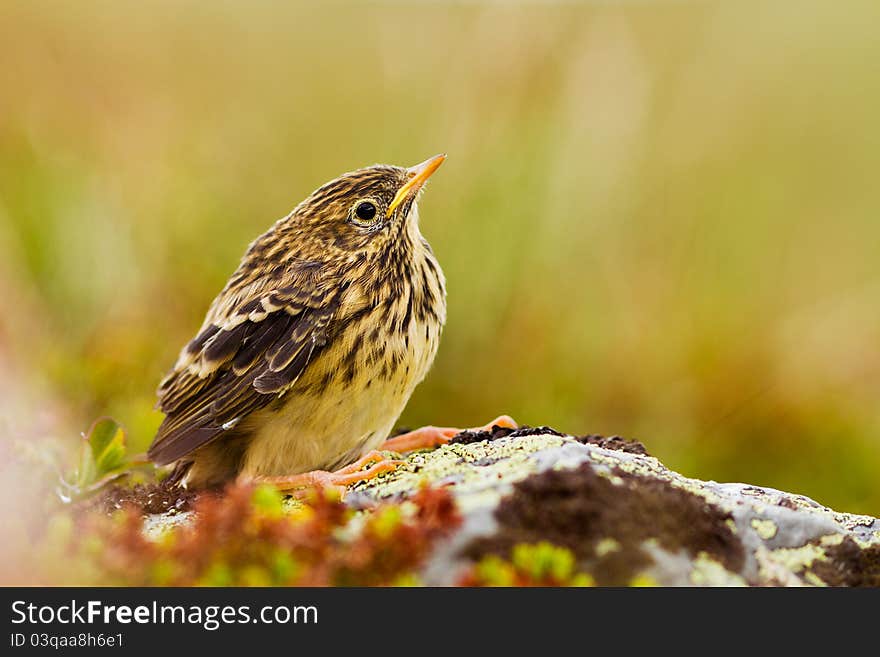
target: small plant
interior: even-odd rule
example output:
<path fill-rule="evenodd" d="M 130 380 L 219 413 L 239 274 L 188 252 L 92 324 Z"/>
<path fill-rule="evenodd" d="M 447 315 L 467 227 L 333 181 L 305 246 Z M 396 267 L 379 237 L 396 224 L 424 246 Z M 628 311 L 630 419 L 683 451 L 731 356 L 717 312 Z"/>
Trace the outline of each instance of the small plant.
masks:
<path fill-rule="evenodd" d="M 534 544 L 518 544 L 513 549 L 509 561 L 495 555 L 489 555 L 480 560 L 460 580 L 459 585 L 464 586 L 493 587 L 521 586 L 576 587 L 594 586 L 594 579 L 588 574 L 577 571 L 574 556 L 570 550 L 544 542 Z"/>
<path fill-rule="evenodd" d="M 436 541 L 461 523 L 451 495 L 446 490 L 425 488 L 407 502 L 382 506 L 361 514 L 349 508 L 333 492 L 317 490 L 306 503 L 290 508 L 275 488 L 233 485 L 221 495 L 201 495 L 194 504 L 192 522 L 170 528 L 155 538 L 145 535 L 143 515 L 131 507 L 111 516 L 91 514 L 83 531 L 72 537 L 74 553 L 86 558 L 98 584 L 147 586 L 275 586 L 286 585 L 329 586 L 371 586 L 419 584 L 416 573 Z"/>
<path fill-rule="evenodd" d="M 57 492 L 62 501 L 69 502 L 80 500 L 94 493 L 110 482 L 137 469 L 152 467 L 148 460 L 130 457 L 127 450 L 125 433 L 122 427 L 111 418 L 100 418 L 93 423 L 87 432 L 83 435 L 77 464 L 68 475 L 60 475 Z"/>

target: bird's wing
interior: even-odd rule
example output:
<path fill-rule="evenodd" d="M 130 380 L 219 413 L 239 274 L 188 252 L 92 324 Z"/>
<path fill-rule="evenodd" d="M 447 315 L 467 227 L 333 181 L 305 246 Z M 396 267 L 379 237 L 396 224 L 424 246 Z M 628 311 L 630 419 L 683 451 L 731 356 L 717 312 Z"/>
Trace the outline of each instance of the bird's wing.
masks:
<path fill-rule="evenodd" d="M 224 290 L 212 305 L 201 331 L 183 350 L 174 368 L 160 384 L 158 406 L 166 415 L 148 452 L 149 458 L 160 464 L 173 462 L 221 435 L 245 415 L 267 405 L 294 384 L 311 361 L 328 341 L 328 332 L 338 306 L 338 289 L 327 281 L 321 281 L 313 273 L 307 272 L 279 288 L 268 281 L 257 281 L 243 288 Z"/>

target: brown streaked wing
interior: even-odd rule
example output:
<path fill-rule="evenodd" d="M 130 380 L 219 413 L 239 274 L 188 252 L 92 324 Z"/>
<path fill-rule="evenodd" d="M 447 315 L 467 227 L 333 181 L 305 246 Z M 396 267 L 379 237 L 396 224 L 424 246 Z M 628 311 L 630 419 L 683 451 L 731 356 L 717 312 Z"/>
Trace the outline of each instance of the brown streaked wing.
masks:
<path fill-rule="evenodd" d="M 149 458 L 160 464 L 172 463 L 221 435 L 242 417 L 267 405 L 296 381 L 317 353 L 327 342 L 328 332 L 338 304 L 338 293 L 330 299 L 324 298 L 313 289 L 287 287 L 263 292 L 255 299 L 240 301 L 231 313 L 218 313 L 216 306 L 223 303 L 223 295 L 216 300 L 211 314 L 227 329 L 211 323 L 187 346 L 181 359 L 159 387 L 159 407 L 166 415 L 148 452 Z M 272 311 L 262 313 L 256 303 Z"/>

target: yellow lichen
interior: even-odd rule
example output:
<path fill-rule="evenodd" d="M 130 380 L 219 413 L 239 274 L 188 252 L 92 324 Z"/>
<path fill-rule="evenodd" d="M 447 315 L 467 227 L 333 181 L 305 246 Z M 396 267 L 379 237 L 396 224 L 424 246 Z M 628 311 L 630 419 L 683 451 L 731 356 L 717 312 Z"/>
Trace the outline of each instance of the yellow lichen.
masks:
<path fill-rule="evenodd" d="M 770 551 L 767 556 L 771 560 L 782 565 L 787 570 L 794 573 L 799 573 L 811 567 L 815 561 L 826 561 L 826 554 L 824 548 L 840 544 L 845 537 L 841 534 L 831 534 L 821 537 L 818 545 L 813 542 L 797 548 L 780 548 Z"/>
<path fill-rule="evenodd" d="M 660 584 L 652 577 L 645 573 L 639 573 L 630 580 L 629 585 L 631 587 L 656 587 Z"/>
<path fill-rule="evenodd" d="M 821 587 L 827 587 L 827 584 L 822 580 L 814 573 L 810 571 L 808 571 L 804 574 L 804 578 L 806 581 L 814 586 Z"/>
<path fill-rule="evenodd" d="M 613 538 L 608 537 L 600 540 L 595 547 L 595 554 L 599 557 L 603 557 L 610 553 L 620 550 L 621 546 L 619 542 Z"/>
<path fill-rule="evenodd" d="M 691 582 L 695 585 L 702 586 L 719 586 L 742 587 L 747 585 L 744 579 L 740 576 L 727 570 L 722 564 L 712 558 L 705 552 L 700 552 L 694 560 L 690 577 Z"/>
<path fill-rule="evenodd" d="M 379 494 L 383 498 L 404 495 L 418 489 L 425 480 L 435 483 L 446 478 L 456 477 L 456 491 L 467 494 L 458 495 L 458 502 L 463 512 L 480 507 L 492 506 L 508 492 L 502 484 L 513 483 L 523 479 L 536 471 L 536 464 L 530 455 L 543 449 L 561 446 L 568 439 L 547 435 L 536 435 L 467 444 L 452 444 L 442 446 L 430 452 L 416 452 L 405 457 L 405 463 L 379 481 L 375 479 L 355 484 L 350 490 Z"/>
<path fill-rule="evenodd" d="M 763 540 L 769 540 L 776 536 L 778 529 L 777 525 L 771 520 L 767 519 L 753 518 L 750 523 L 752 527 Z"/>

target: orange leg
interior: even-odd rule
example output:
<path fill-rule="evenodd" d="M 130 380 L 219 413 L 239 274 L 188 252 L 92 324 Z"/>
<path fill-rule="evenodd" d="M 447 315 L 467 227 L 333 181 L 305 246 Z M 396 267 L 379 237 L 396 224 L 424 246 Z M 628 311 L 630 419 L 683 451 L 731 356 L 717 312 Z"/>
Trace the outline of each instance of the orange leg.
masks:
<path fill-rule="evenodd" d="M 455 436 L 461 433 L 462 429 L 442 427 L 427 426 L 386 440 L 379 449 L 403 453 L 423 449 L 430 449 L 449 442 Z M 494 425 L 510 428 L 517 428 L 517 424 L 510 416 L 502 415 L 482 427 L 470 429 L 472 431 L 490 431 Z"/>
<path fill-rule="evenodd" d="M 344 494 L 347 486 L 357 482 L 371 479 L 381 474 L 395 470 L 403 462 L 398 460 L 389 460 L 377 451 L 371 451 L 353 463 L 334 472 L 318 470 L 289 476 L 261 476 L 253 477 L 249 481 L 260 484 L 268 484 L 276 487 L 280 490 L 287 492 L 315 487 L 332 488 Z M 365 470 L 361 469 L 370 464 L 375 464 Z"/>

